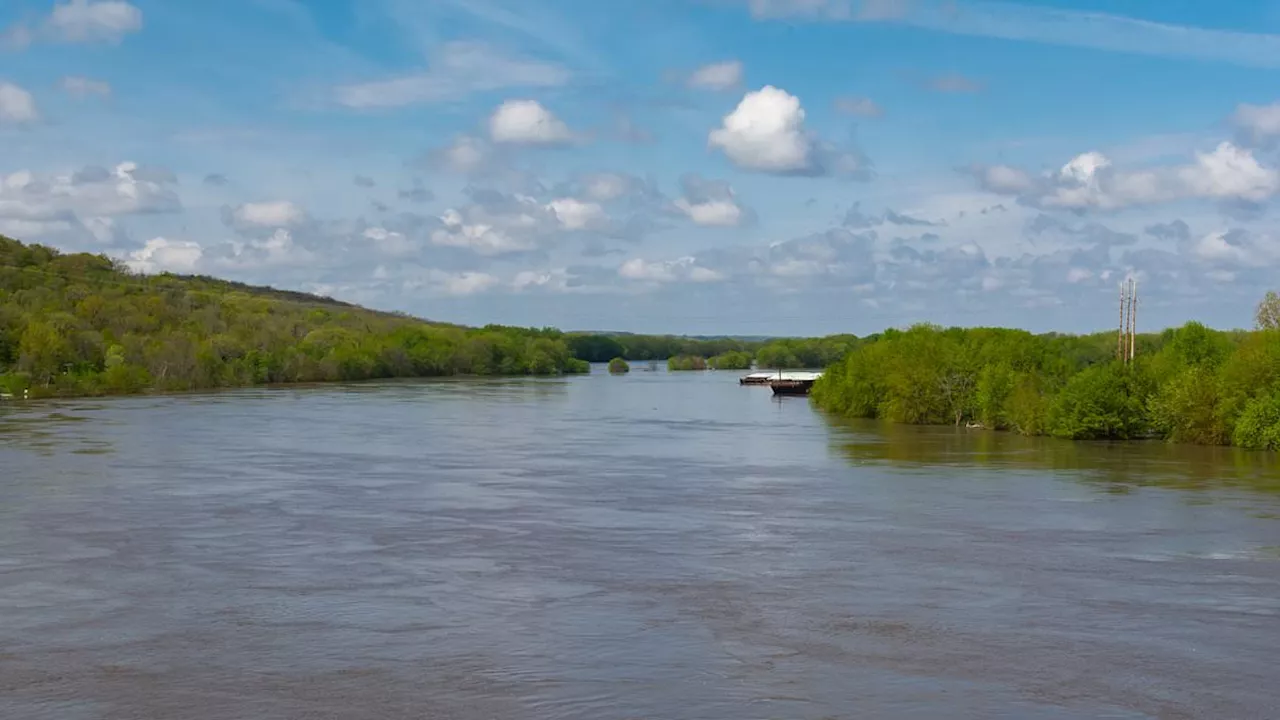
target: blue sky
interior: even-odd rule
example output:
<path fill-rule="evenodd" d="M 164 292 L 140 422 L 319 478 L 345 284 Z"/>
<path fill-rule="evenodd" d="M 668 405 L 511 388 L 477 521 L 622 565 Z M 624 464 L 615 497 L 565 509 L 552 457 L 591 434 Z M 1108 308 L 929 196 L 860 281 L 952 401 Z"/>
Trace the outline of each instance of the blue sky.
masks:
<path fill-rule="evenodd" d="M 1280 240 L 1273 207 L 1280 188 L 1280 2 L 869 0 L 232 0 L 215 3 L 151 0 L 9 0 L 0 7 L 0 233 L 61 248 L 108 253 L 141 272 L 198 272 L 304 290 L 440 320 L 658 332 L 761 334 L 865 333 L 918 321 L 1073 331 L 1105 329 L 1115 322 L 1118 282 L 1138 278 L 1144 330 L 1196 319 L 1220 327 L 1248 327 L 1257 299 L 1280 282 Z"/>

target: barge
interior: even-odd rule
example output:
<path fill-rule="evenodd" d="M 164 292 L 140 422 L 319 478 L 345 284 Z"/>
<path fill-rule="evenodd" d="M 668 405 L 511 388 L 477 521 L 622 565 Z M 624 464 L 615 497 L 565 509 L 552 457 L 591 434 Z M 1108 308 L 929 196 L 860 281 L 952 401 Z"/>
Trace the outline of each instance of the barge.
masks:
<path fill-rule="evenodd" d="M 781 373 L 776 377 L 770 380 L 769 385 L 775 395 L 808 395 L 817 379 L 821 377 L 822 372 L 790 372 L 788 373 Z"/>

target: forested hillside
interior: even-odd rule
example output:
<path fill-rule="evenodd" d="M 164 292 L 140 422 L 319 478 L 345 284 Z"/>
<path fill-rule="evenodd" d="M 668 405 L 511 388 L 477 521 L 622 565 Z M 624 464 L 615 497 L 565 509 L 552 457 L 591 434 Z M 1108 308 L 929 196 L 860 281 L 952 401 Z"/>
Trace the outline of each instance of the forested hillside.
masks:
<path fill-rule="evenodd" d="M 256 384 L 467 374 L 549 374 L 587 371 L 586 363 L 574 358 L 560 331 L 491 327 L 473 329 L 427 322 L 405 316 L 371 311 L 327 298 L 200 277 L 134 275 L 104 256 L 67 254 L 0 236 L 0 389 L 14 394 L 26 389 L 33 395 L 72 395 L 211 388 Z"/>
<path fill-rule="evenodd" d="M 921 424 L 980 423 L 988 427 L 1078 439 L 1123 439 L 1154 436 L 1180 442 L 1280 449 L 1280 331 L 1268 320 L 1269 302 L 1280 303 L 1271 296 L 1259 309 L 1256 332 L 1217 332 L 1194 322 L 1158 335 L 1138 335 L 1136 357 L 1130 365 L 1118 361 L 1114 332 L 1083 337 L 1030 334 L 1019 330 L 939 328 L 922 324 L 905 331 L 888 331 L 874 341 L 865 341 L 832 367 L 814 388 L 813 399 L 822 407 L 839 415 Z"/>

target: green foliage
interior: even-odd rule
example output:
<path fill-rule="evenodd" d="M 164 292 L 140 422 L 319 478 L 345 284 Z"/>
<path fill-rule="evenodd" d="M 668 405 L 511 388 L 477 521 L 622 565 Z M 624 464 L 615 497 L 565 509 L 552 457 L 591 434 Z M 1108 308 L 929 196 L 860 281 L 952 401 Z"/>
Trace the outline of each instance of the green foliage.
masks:
<path fill-rule="evenodd" d="M 744 351 L 732 351 L 711 357 L 708 361 L 708 364 L 711 368 L 719 370 L 746 370 L 752 368 L 753 358 L 751 353 Z"/>
<path fill-rule="evenodd" d="M 683 355 L 671 357 L 668 361 L 668 371 L 694 371 L 707 369 L 707 360 L 699 356 Z"/>
<path fill-rule="evenodd" d="M 105 257 L 81 254 L 64 256 L 51 249 L 0 237 L 0 386 L 8 392 L 29 388 L 33 396 L 127 393 L 155 390 L 188 390 L 255 384 L 468 374 L 541 375 L 590 371 L 588 363 L 574 356 L 562 333 L 554 329 L 524 329 L 494 326 L 477 329 L 430 323 L 402 315 L 371 311 L 324 297 L 244 285 L 200 276 L 134 276 Z"/>
<path fill-rule="evenodd" d="M 608 362 L 608 371 L 615 374 L 626 373 L 630 372 L 630 367 L 626 360 L 620 357 L 615 357 Z"/>
<path fill-rule="evenodd" d="M 1123 364 L 1117 361 L 1090 367 L 1072 377 L 1050 406 L 1048 416 L 1049 433 L 1055 436 L 1074 439 L 1129 439 L 1141 436 L 1148 428 L 1146 413 L 1149 390 L 1139 366 Z"/>
<path fill-rule="evenodd" d="M 863 338 L 816 382 L 811 397 L 821 407 L 838 415 L 887 419 L 903 423 L 951 424 L 974 420 L 990 428 L 1082 439 L 1158 437 L 1177 442 L 1272 447 L 1275 394 L 1280 391 L 1280 331 L 1220 333 L 1193 322 L 1183 327 L 1137 338 L 1138 362 L 1127 365 L 1115 361 L 1116 336 L 1109 333 L 1083 336 L 1043 335 L 989 328 L 947 329 L 924 325 Z"/>
<path fill-rule="evenodd" d="M 608 362 L 612 359 L 621 357 L 626 353 L 623 345 L 613 336 L 592 334 L 586 335 L 579 335 L 572 335 L 566 338 L 571 351 L 576 358 L 589 362 Z"/>
<path fill-rule="evenodd" d="M 1233 439 L 1234 443 L 1241 446 L 1256 449 L 1280 450 L 1280 389 L 1254 398 L 1246 404 L 1241 415 L 1236 424 Z"/>

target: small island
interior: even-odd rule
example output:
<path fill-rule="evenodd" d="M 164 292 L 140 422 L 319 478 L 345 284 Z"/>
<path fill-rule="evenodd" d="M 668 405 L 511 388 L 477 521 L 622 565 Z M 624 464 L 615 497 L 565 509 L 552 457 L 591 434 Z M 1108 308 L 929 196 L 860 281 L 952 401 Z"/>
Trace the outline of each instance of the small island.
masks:
<path fill-rule="evenodd" d="M 624 374 L 630 372 L 630 366 L 624 358 L 616 357 L 608 362 L 608 371 L 613 374 Z"/>

